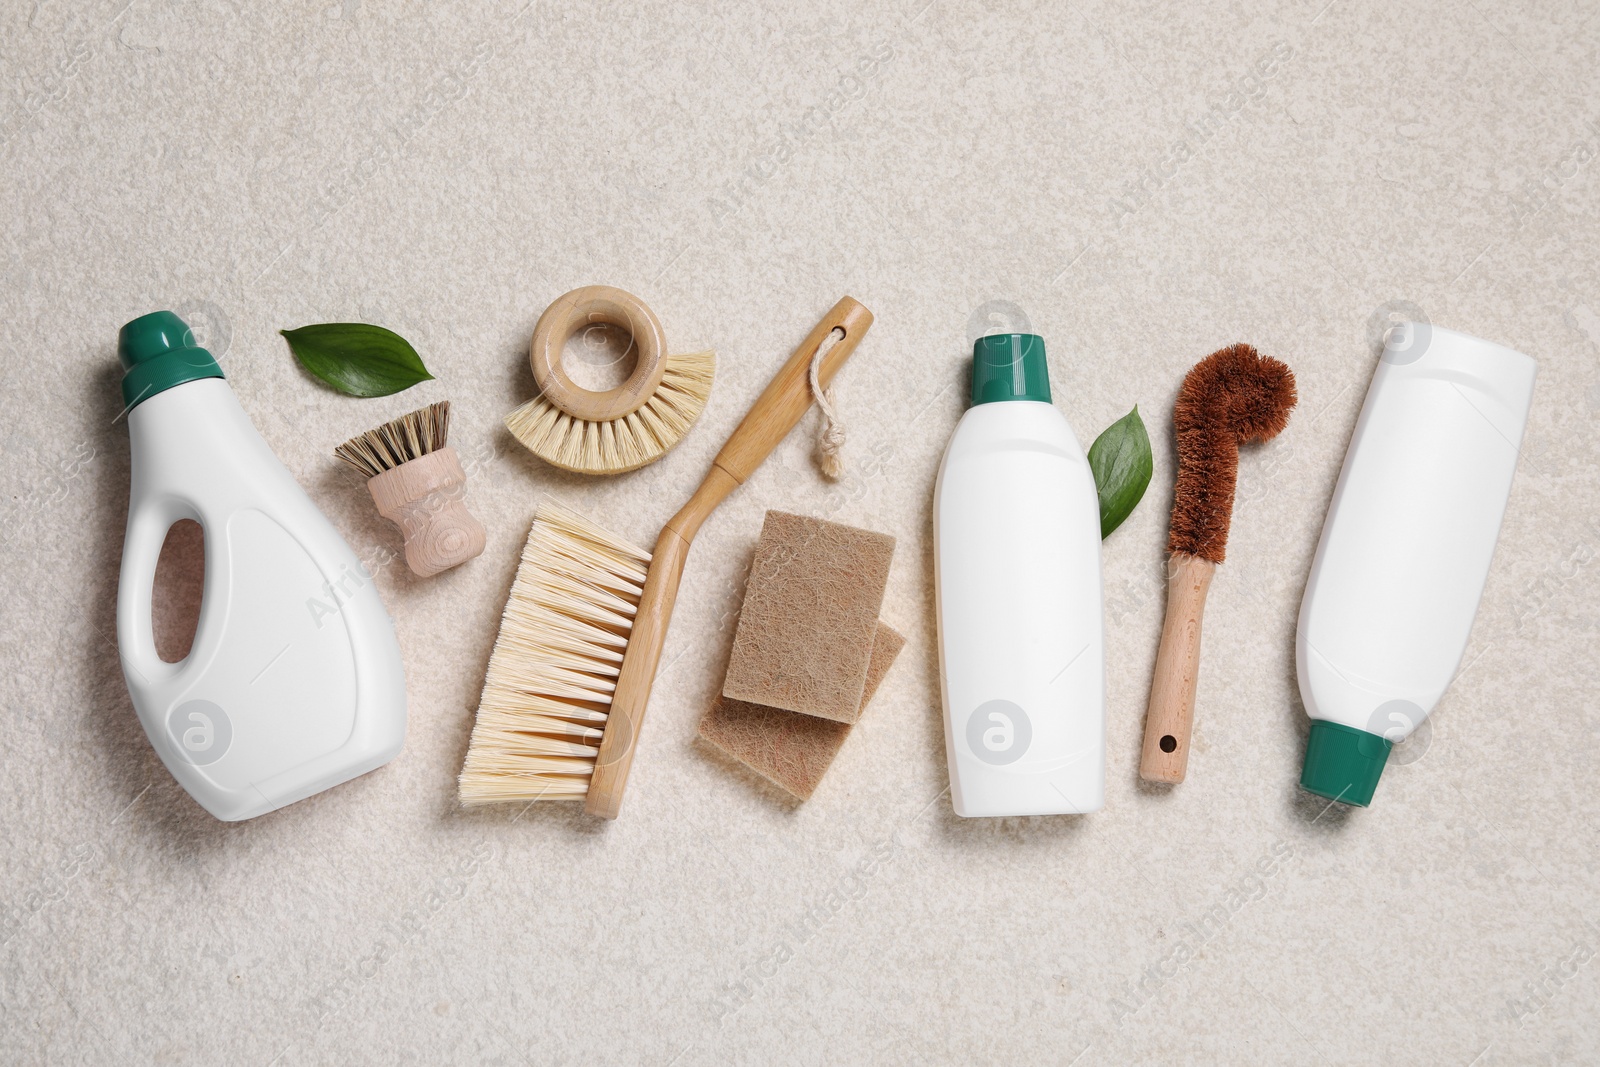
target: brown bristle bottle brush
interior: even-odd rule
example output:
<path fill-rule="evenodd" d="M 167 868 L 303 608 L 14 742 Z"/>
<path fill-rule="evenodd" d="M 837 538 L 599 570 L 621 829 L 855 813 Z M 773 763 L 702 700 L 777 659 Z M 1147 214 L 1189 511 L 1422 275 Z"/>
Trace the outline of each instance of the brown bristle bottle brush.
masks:
<path fill-rule="evenodd" d="M 1284 429 L 1297 399 L 1294 376 L 1285 363 L 1261 355 L 1250 345 L 1236 344 L 1216 352 L 1197 363 L 1184 378 L 1173 412 L 1179 466 L 1170 523 L 1167 607 L 1151 688 L 1140 768 L 1142 779 L 1173 784 L 1184 781 L 1190 744 L 1199 664 L 1202 616 L 1209 586 L 1217 566 L 1224 561 L 1235 492 L 1240 443 L 1268 441 Z"/>
<path fill-rule="evenodd" d="M 466 476 L 455 451 L 447 445 L 449 402 L 442 401 L 399 417 L 338 446 L 334 455 L 369 478 L 368 487 L 381 515 L 396 523 L 404 534 L 406 563 L 417 576 L 428 577 L 476 557 L 484 550 L 485 528 L 468 512 L 462 502 Z"/>
<path fill-rule="evenodd" d="M 530 346 L 530 363 L 540 394 L 506 416 L 505 426 L 523 445 L 550 464 L 575 473 L 614 474 L 634 470 L 660 458 L 686 435 L 707 403 L 714 375 L 715 355 L 710 351 L 668 356 L 663 329 L 656 315 L 637 297 L 616 287 L 597 285 L 576 289 L 555 300 L 539 318 Z M 636 364 L 628 380 L 615 388 L 601 393 L 577 386 L 562 368 L 563 346 L 580 331 L 601 324 L 627 330 Z"/>

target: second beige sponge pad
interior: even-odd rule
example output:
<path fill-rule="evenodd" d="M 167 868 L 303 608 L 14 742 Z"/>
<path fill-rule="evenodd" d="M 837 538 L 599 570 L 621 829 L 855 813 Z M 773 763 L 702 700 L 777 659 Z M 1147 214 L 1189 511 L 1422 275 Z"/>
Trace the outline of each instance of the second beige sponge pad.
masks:
<path fill-rule="evenodd" d="M 852 725 L 722 697 L 718 697 L 698 727 L 701 737 L 802 801 L 809 798 L 853 729 Z M 867 682 L 860 707 L 864 710 L 904 644 L 904 637 L 882 622 L 877 623 Z"/>
<path fill-rule="evenodd" d="M 752 565 L 722 694 L 729 699 L 792 711 L 844 723 L 854 723 L 859 717 L 878 620 L 895 543 L 893 537 L 832 522 L 768 510 Z"/>

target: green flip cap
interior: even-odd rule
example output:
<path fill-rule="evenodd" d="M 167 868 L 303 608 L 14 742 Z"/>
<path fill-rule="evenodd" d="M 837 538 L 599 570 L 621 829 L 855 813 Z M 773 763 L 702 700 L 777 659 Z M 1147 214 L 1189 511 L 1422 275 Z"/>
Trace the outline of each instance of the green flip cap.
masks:
<path fill-rule="evenodd" d="M 202 378 L 223 378 L 223 373 L 210 352 L 196 343 L 193 333 L 183 320 L 171 311 L 157 311 L 132 320 L 122 327 L 119 335 L 118 356 L 124 370 L 122 389 L 125 406 L 129 409 L 168 388 Z"/>
<path fill-rule="evenodd" d="M 1323 720 L 1312 720 L 1300 783 L 1302 788 L 1312 793 L 1347 804 L 1364 807 L 1369 805 L 1393 744 L 1384 736 Z"/>
<path fill-rule="evenodd" d="M 1039 335 L 1014 333 L 989 335 L 979 338 L 974 345 L 971 399 L 973 405 L 1002 401 L 1027 401 L 1052 402 L 1044 343 Z"/>

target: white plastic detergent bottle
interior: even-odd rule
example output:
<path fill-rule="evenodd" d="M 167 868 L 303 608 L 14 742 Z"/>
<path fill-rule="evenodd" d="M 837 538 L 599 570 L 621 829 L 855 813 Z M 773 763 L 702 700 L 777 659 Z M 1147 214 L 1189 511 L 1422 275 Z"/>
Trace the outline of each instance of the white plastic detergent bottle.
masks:
<path fill-rule="evenodd" d="M 1304 594 L 1298 621 L 1296 655 L 1300 693 L 1311 722 L 1301 780 L 1302 789 L 1351 806 L 1369 806 L 1393 745 L 1406 740 L 1430 714 L 1461 667 L 1510 495 L 1538 369 L 1532 358 L 1508 347 L 1426 323 L 1404 322 L 1389 330 L 1334 492 Z"/>
<path fill-rule="evenodd" d="M 935 571 L 945 734 L 954 810 L 961 817 L 1091 813 L 1103 807 L 1105 726 L 1100 517 L 1096 486 L 1085 455 L 1063 415 L 1052 405 L 1043 340 L 1032 333 L 983 336 L 975 343 L 971 403 L 949 443 L 939 472 L 934 505 Z"/>
<path fill-rule="evenodd" d="M 124 325 L 118 345 L 131 442 L 132 486 L 117 605 L 118 648 L 131 699 L 152 745 L 176 780 L 213 816 L 229 821 L 253 818 L 385 765 L 402 747 L 406 721 L 404 677 L 396 635 L 369 573 L 257 433 L 211 356 L 176 315 L 161 310 Z M 152 626 L 152 593 L 157 561 L 170 526 L 187 518 L 203 527 L 205 568 L 198 624 L 189 654 L 179 662 L 164 662 L 157 653 Z"/>

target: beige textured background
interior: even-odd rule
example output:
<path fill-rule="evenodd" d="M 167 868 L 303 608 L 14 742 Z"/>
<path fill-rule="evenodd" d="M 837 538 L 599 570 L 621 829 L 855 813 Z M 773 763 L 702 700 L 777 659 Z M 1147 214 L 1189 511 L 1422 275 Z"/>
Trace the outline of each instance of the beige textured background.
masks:
<path fill-rule="evenodd" d="M 0 14 L 0 394 L 4 407 L 0 918 L 0 1060 L 9 1063 L 1077 1063 L 1576 1063 L 1600 1060 L 1595 791 L 1600 312 L 1600 15 L 1593 3 L 1394 5 L 1377 0 L 972 6 L 821 3 L 591 10 L 548 5 L 36 3 Z M 214 823 L 168 777 L 137 727 L 116 659 L 112 613 L 129 471 L 113 351 L 123 321 L 165 306 L 203 332 L 264 435 L 379 575 L 406 656 L 411 720 L 404 754 L 366 778 L 242 826 Z M 935 681 L 928 516 L 937 458 L 958 416 L 968 320 L 993 300 L 1013 300 L 1048 340 L 1057 401 L 1084 440 L 1138 402 L 1157 442 L 1156 479 L 1144 504 L 1106 546 L 1109 805 L 1094 817 L 960 822 L 949 811 Z M 1305 725 L 1293 679 L 1292 626 L 1324 509 L 1374 363 L 1374 325 L 1403 310 L 1529 351 L 1542 366 L 1524 457 L 1465 669 L 1426 731 L 1398 751 L 1370 811 L 1331 810 L 1296 789 Z M 496 622 L 535 502 L 551 494 L 634 539 L 651 539 L 792 345 L 843 292 L 873 308 L 878 323 L 839 382 L 852 477 L 825 486 L 798 435 L 713 519 L 693 553 L 622 820 L 601 827 L 568 808 L 462 814 L 452 794 Z M 883 615 L 910 643 L 814 800 L 797 809 L 694 744 L 694 725 L 720 682 L 749 555 L 767 507 L 832 517 L 899 538 Z M 1232 340 L 1249 340 L 1296 369 L 1304 402 L 1284 437 L 1244 460 L 1230 559 L 1212 591 L 1191 781 L 1169 794 L 1139 788 L 1134 768 L 1162 601 L 1160 563 L 1173 467 L 1167 412 L 1185 367 Z M 663 463 L 606 483 L 551 472 L 510 442 L 498 420 L 532 390 L 524 349 L 538 312 L 561 291 L 591 281 L 625 286 L 654 306 L 675 349 L 716 348 L 720 373 L 702 425 Z M 346 435 L 448 396 L 489 549 L 463 570 L 420 582 L 384 559 L 399 540 L 329 453 Z M 412 339 L 439 380 L 385 401 L 338 397 L 297 369 L 276 330 L 349 318 L 386 324 Z"/>

